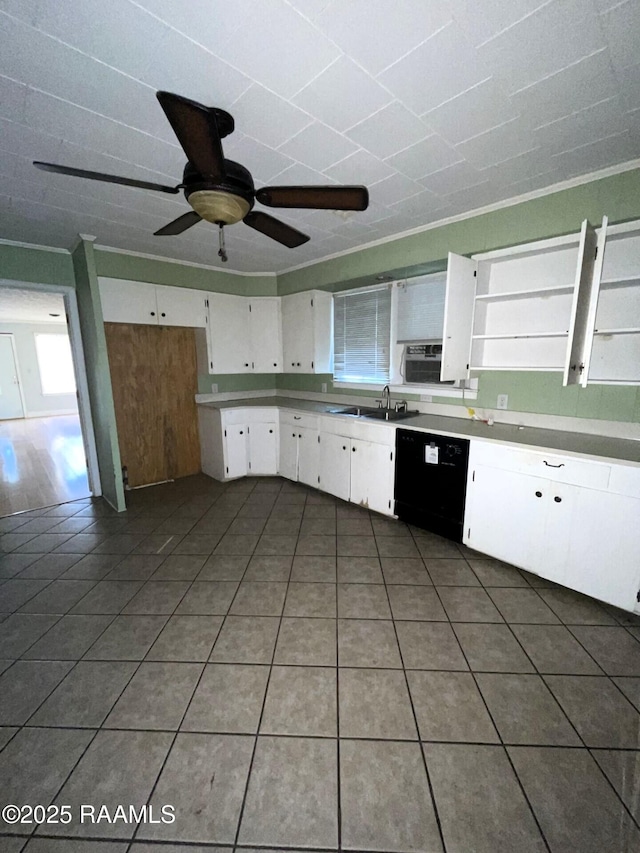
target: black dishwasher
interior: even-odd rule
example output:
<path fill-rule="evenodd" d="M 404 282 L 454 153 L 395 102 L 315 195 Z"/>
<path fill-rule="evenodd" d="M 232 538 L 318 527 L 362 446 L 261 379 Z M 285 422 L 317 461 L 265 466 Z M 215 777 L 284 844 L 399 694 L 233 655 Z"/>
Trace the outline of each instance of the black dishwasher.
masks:
<path fill-rule="evenodd" d="M 469 440 L 398 428 L 396 435 L 395 484 L 395 512 L 400 519 L 458 542 L 462 540 L 469 448 Z"/>

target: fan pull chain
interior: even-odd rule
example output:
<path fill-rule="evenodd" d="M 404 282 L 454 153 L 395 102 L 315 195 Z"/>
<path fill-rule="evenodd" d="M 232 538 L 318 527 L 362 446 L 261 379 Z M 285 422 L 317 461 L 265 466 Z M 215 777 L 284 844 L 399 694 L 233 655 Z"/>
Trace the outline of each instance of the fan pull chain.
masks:
<path fill-rule="evenodd" d="M 224 234 L 223 227 L 223 223 L 219 223 L 219 247 L 218 256 L 221 258 L 222 262 L 228 262 L 228 257 L 226 251 Z"/>

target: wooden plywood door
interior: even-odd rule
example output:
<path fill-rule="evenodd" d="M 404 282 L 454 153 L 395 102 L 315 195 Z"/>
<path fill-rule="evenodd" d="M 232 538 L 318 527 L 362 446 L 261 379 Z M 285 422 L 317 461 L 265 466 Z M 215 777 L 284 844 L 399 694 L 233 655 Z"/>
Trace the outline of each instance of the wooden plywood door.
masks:
<path fill-rule="evenodd" d="M 105 328 L 122 465 L 127 467 L 129 486 L 144 485 L 191 475 L 200 471 L 200 453 L 195 395 L 197 391 L 197 375 L 195 329 L 118 323 L 105 323 Z"/>

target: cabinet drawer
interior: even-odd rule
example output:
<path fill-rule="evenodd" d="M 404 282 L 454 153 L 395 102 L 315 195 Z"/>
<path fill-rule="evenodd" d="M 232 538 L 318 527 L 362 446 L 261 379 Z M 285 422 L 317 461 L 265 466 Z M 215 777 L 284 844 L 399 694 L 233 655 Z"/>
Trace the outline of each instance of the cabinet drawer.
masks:
<path fill-rule="evenodd" d="M 247 424 L 256 423 L 277 422 L 278 418 L 278 412 L 277 408 L 267 407 L 238 407 L 223 410 L 223 422 L 225 426 L 236 424 Z"/>
<path fill-rule="evenodd" d="M 608 488 L 611 469 L 610 465 L 563 455 L 558 453 L 508 447 L 487 442 L 472 442 L 470 465 L 480 464 L 509 471 L 543 477 L 551 481 L 604 490 Z"/>
<path fill-rule="evenodd" d="M 319 419 L 318 415 L 291 410 L 285 411 L 280 410 L 280 423 L 289 426 L 306 427 L 317 430 Z"/>

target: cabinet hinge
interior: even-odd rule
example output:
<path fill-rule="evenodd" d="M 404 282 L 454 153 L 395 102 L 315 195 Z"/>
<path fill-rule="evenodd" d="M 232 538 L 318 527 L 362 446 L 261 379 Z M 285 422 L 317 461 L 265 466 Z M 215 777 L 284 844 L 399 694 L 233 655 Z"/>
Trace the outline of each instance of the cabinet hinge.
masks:
<path fill-rule="evenodd" d="M 320 435 L 318 435 L 318 443 L 320 443 Z"/>
<path fill-rule="evenodd" d="M 390 456 L 390 461 L 393 461 L 393 454 L 391 451 Z"/>
<path fill-rule="evenodd" d="M 310 302 L 311 306 L 312 308 L 314 304 L 314 302 L 313 297 Z"/>
<path fill-rule="evenodd" d="M 470 539 L 470 528 L 468 528 L 467 538 Z"/>
<path fill-rule="evenodd" d="M 251 304 L 249 304 L 249 305 L 249 311 L 251 314 L 252 310 Z"/>
<path fill-rule="evenodd" d="M 208 309 L 209 306 L 209 300 L 207 299 L 205 299 L 205 304 Z"/>
<path fill-rule="evenodd" d="M 251 462 L 249 461 L 248 465 L 248 469 L 251 470 Z"/>
<path fill-rule="evenodd" d="M 594 257 L 595 258 L 597 259 L 598 253 L 598 248 L 596 245 Z"/>
<path fill-rule="evenodd" d="M 475 278 L 476 276 L 477 278 L 477 270 L 474 270 L 473 274 Z"/>
<path fill-rule="evenodd" d="M 249 426 L 248 428 L 247 426 L 247 434 L 249 434 L 250 430 Z"/>
<path fill-rule="evenodd" d="M 321 481 L 321 479 L 319 475 L 318 477 L 318 483 L 322 482 Z"/>
<path fill-rule="evenodd" d="M 475 469 L 472 474 L 472 482 L 475 482 Z"/>
<path fill-rule="evenodd" d="M 636 598 L 637 601 L 640 602 L 640 590 L 638 590 Z"/>
<path fill-rule="evenodd" d="M 311 365 L 312 370 L 314 367 L 314 363 L 312 360 Z"/>
<path fill-rule="evenodd" d="M 229 473 L 229 469 L 227 465 L 226 470 L 227 475 Z"/>
<path fill-rule="evenodd" d="M 224 433 L 225 438 L 227 436 L 227 432 L 225 428 Z"/>
<path fill-rule="evenodd" d="M 213 371 L 213 362 L 210 362 L 210 367 Z"/>

